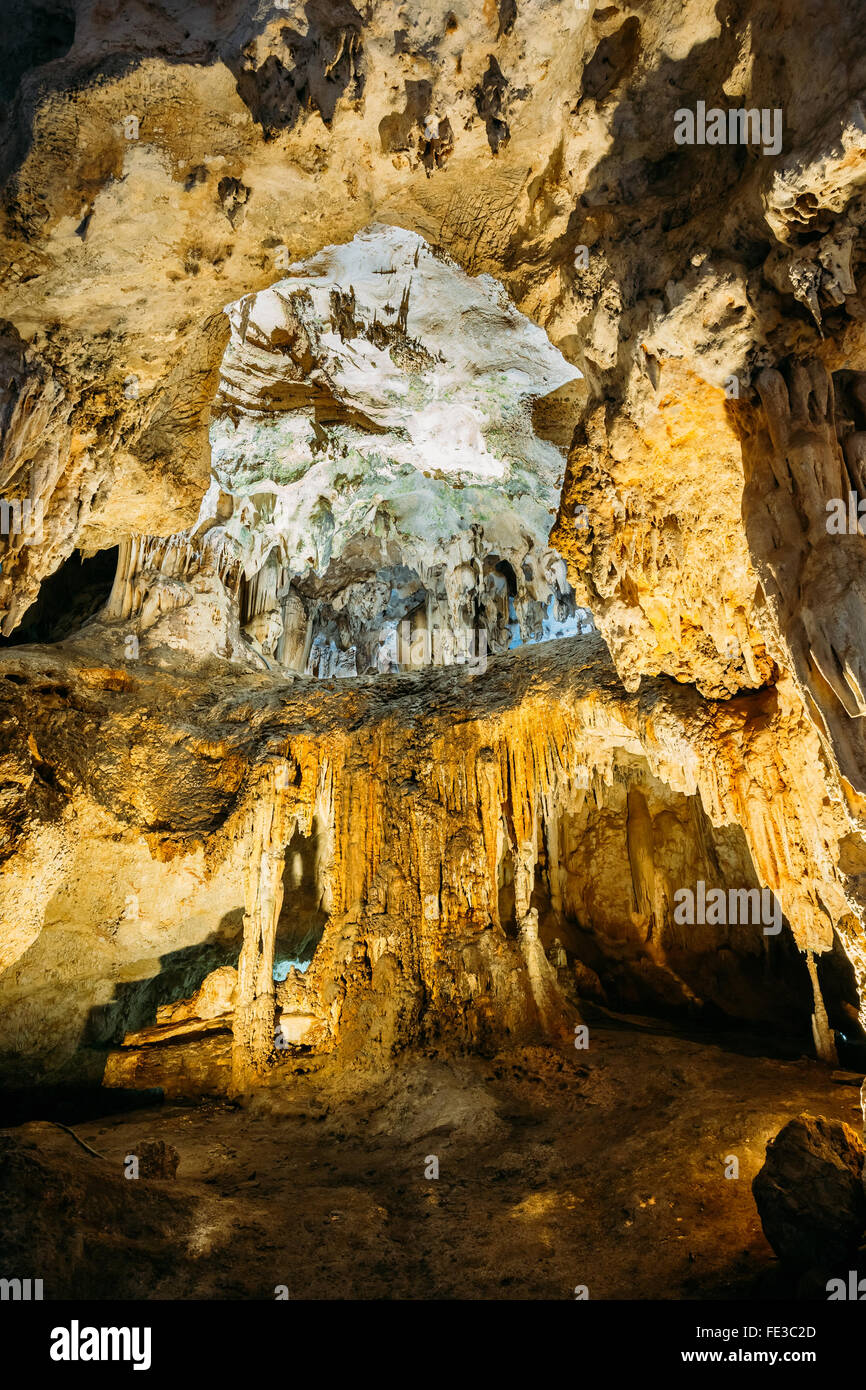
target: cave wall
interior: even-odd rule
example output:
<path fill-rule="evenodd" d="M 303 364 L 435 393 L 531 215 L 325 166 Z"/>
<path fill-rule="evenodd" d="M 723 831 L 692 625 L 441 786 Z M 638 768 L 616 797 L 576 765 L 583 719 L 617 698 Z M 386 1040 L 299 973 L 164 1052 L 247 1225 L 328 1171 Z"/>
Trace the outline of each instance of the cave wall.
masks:
<path fill-rule="evenodd" d="M 737 928 L 677 927 L 671 910 L 675 889 L 696 883 L 769 887 L 780 903 L 798 953 L 832 951 L 835 931 L 856 943 L 861 904 L 857 874 L 842 877 L 836 867 L 851 823 L 842 805 L 831 800 L 817 736 L 804 729 L 796 698 L 777 689 L 713 705 L 712 729 L 702 697 L 672 682 L 649 683 L 640 695 L 625 696 L 597 638 L 592 662 L 578 666 L 578 638 L 493 658 L 483 675 L 446 671 L 354 681 L 344 690 L 216 665 L 208 681 L 140 664 L 134 681 L 118 668 L 87 666 L 73 649 L 14 649 L 1 683 L 5 777 L 15 768 L 18 792 L 6 808 L 1 887 L 19 931 L 7 941 L 2 1043 L 50 1070 L 66 1060 L 86 1015 L 187 948 L 226 941 L 243 917 L 249 961 L 240 963 L 234 1037 L 253 1073 L 270 1064 L 277 994 L 272 967 L 282 910 L 293 911 L 285 851 L 316 836 L 315 893 L 328 920 L 295 1002 L 321 1023 L 320 1047 L 373 1060 L 411 1041 L 441 1037 L 475 1047 L 506 1038 L 567 1036 L 578 1004 L 571 969 L 562 980 L 548 959 L 555 926 L 568 952 L 611 981 L 614 999 L 699 1011 L 706 1002 L 741 1017 L 778 1017 L 788 1000 L 804 1022 L 809 1007 L 785 959 L 770 953 L 758 924 Z M 513 921 L 500 919 L 501 865 L 511 863 Z M 45 1018 L 61 1019 L 56 1053 L 46 1045 Z M 297 906 L 310 915 L 309 871 Z M 141 1008 L 129 1027 L 148 1026 Z"/>
<path fill-rule="evenodd" d="M 47 577 L 68 559 L 191 527 L 210 478 L 208 427 L 230 329 L 222 308 L 274 283 L 290 258 L 305 258 L 379 220 L 416 232 L 472 274 L 490 273 L 586 379 L 545 422 L 570 452 L 552 540 L 607 643 L 616 672 L 570 649 L 575 668 L 529 690 L 515 661 L 516 702 L 494 739 L 474 688 L 456 728 L 450 706 L 424 730 L 368 693 L 345 695 L 352 733 L 334 732 L 324 703 L 303 686 L 304 720 L 326 722 L 290 743 L 307 800 L 283 808 L 293 826 L 332 777 L 336 843 L 333 932 L 319 950 L 331 977 L 333 1022 L 359 1044 L 376 1007 L 372 976 L 401 999 L 380 1039 L 387 1044 L 416 1026 L 421 997 L 430 1023 L 457 1018 L 466 1038 L 539 1021 L 554 997 L 527 942 L 515 987 L 482 942 L 495 915 L 503 804 L 512 845 L 516 921 L 529 913 L 542 795 L 570 804 L 590 765 L 612 779 L 615 754 L 644 757 L 653 777 L 700 804 L 713 827 L 739 826 L 758 882 L 777 893 L 798 949 L 827 954 L 842 942 L 862 992 L 866 977 L 863 929 L 862 536 L 829 534 L 821 508 L 860 479 L 860 379 L 865 368 L 862 295 L 866 52 L 858 6 L 814 0 L 736 0 L 581 8 L 551 0 L 524 0 L 504 24 L 496 6 L 432 5 L 412 21 L 390 0 L 363 14 L 351 5 L 204 3 L 188 19 L 171 3 L 74 0 L 55 8 L 45 43 L 23 25 L 13 53 L 20 84 L 2 93 L 0 496 L 43 504 L 43 542 L 4 536 L 0 588 L 3 634 L 15 631 Z M 262 758 L 287 755 L 268 743 L 269 696 L 208 690 L 130 668 L 118 637 L 79 657 L 3 657 L 3 946 L 11 969 L 35 947 L 76 836 L 72 789 L 158 852 L 229 855 L 228 843 L 263 846 L 248 830 Z M 782 147 L 677 145 L 674 111 L 701 102 L 779 110 Z M 235 622 L 215 588 L 203 607 L 230 655 Z M 171 584 L 157 584 L 156 610 L 182 626 Z M 405 800 L 383 793 L 381 766 L 394 766 Z M 405 719 L 430 762 L 406 752 Z M 262 722 L 238 735 L 244 703 Z M 334 757 L 353 774 L 333 782 Z M 345 916 L 364 903 L 363 928 Z M 147 725 L 170 730 L 163 747 Z"/>
<path fill-rule="evenodd" d="M 728 1018 L 808 1039 L 813 1000 L 804 959 L 782 914 L 742 917 L 728 911 L 722 921 L 682 921 L 679 893 L 723 890 L 730 905 L 729 891 L 761 888 L 746 841 L 738 825 L 712 825 L 698 796 L 675 793 L 642 764 L 624 761 L 612 783 L 575 796 L 557 814 L 554 836 L 539 876 L 543 909 L 541 936 L 546 945 L 558 938 L 577 959 L 597 974 L 604 989 L 597 997 L 617 1009 L 668 1013 L 684 1021 L 702 1017 L 710 1024 Z"/>

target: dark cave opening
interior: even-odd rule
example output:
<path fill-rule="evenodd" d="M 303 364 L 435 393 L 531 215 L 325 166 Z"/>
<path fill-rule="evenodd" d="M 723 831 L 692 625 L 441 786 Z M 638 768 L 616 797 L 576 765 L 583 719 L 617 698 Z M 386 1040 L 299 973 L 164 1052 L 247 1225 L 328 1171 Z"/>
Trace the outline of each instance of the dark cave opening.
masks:
<path fill-rule="evenodd" d="M 507 591 L 510 598 L 516 597 L 517 593 L 517 582 L 514 569 L 510 562 L 506 559 L 499 559 L 493 567 L 496 573 L 500 574 L 506 581 Z"/>
<path fill-rule="evenodd" d="M 725 927 L 715 941 L 699 926 L 682 931 L 672 918 L 670 902 L 658 916 L 655 903 L 649 921 L 642 921 L 633 892 L 627 898 L 606 891 L 604 865 L 630 861 L 628 840 L 621 810 L 621 790 L 614 786 L 600 805 L 588 800 L 552 832 L 541 816 L 530 905 L 538 914 L 538 936 L 547 958 L 568 990 L 576 989 L 582 1000 L 623 1013 L 654 1018 L 675 1027 L 757 1039 L 767 1055 L 798 1056 L 811 1048 L 811 1019 L 814 1003 L 805 957 L 796 942 L 790 924 L 782 916 L 780 933 L 764 933 L 762 924 Z M 740 833 L 714 832 L 697 802 L 677 804 L 679 819 L 657 809 L 653 821 L 654 856 L 666 864 L 673 882 L 703 875 L 722 881 L 756 882 Z M 840 944 L 835 952 L 820 957 L 821 987 L 841 1058 L 844 1051 L 852 1067 L 858 1065 L 862 1035 L 857 1022 L 857 990 L 850 964 Z M 506 847 L 499 864 L 499 917 L 506 938 L 518 939 L 512 851 Z M 696 817 L 698 839 L 689 849 L 682 834 L 690 813 Z M 556 865 L 569 867 L 563 879 Z"/>
<path fill-rule="evenodd" d="M 498 910 L 500 922 L 506 937 L 512 940 L 517 940 L 519 935 L 515 901 L 513 857 L 510 849 L 506 849 L 500 861 L 498 871 Z"/>
<path fill-rule="evenodd" d="M 312 835 L 306 836 L 296 828 L 285 854 L 283 877 L 283 901 L 277 925 L 274 953 L 274 978 L 281 981 L 292 967 L 304 972 L 308 968 L 323 934 L 328 915 L 323 906 L 323 894 L 318 869 L 322 838 L 314 821 Z"/>
<path fill-rule="evenodd" d="M 854 968 L 844 949 L 838 933 L 834 932 L 832 950 L 815 957 L 818 979 L 834 1040 L 840 1065 L 855 1070 L 866 1070 L 866 1039 L 859 1015 L 859 995 Z"/>
<path fill-rule="evenodd" d="M 77 550 L 52 574 L 43 581 L 38 597 L 26 612 L 19 626 L 8 636 L 0 636 L 0 648 L 41 643 L 59 642 L 76 632 L 99 611 L 110 595 L 117 569 L 119 547 L 112 547 L 84 559 Z"/>
<path fill-rule="evenodd" d="M 12 100 L 22 77 L 32 70 L 66 55 L 72 46 L 75 34 L 75 10 L 69 0 L 13 0 L 7 10 L 4 31 L 4 59 L 0 73 L 0 115 L 4 104 Z"/>

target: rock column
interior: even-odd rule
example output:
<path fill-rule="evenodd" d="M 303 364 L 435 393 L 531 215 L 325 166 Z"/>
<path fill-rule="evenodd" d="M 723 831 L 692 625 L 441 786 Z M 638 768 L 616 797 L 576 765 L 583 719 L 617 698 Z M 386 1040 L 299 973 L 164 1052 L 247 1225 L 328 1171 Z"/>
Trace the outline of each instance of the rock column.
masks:
<path fill-rule="evenodd" d="M 264 1071 L 274 1046 L 275 995 L 273 975 L 274 944 L 283 897 L 283 874 L 286 849 L 295 827 L 296 815 L 289 792 L 288 766 L 281 765 L 268 769 L 259 795 L 250 812 L 250 851 L 244 873 L 245 914 L 243 944 L 239 962 L 233 1031 L 232 1072 L 232 1091 L 236 1094 L 246 1091 L 256 1076 Z"/>

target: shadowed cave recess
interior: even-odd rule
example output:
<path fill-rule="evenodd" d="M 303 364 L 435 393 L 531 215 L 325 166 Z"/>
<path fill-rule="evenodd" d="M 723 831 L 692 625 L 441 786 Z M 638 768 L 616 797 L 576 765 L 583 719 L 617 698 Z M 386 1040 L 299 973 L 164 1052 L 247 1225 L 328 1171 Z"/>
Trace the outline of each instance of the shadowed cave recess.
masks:
<path fill-rule="evenodd" d="M 592 1299 L 819 1297 L 842 1246 L 792 1257 L 760 1193 L 768 1142 L 793 1120 L 862 1169 L 866 993 L 866 552 L 857 505 L 866 485 L 865 50 L 856 6 L 761 1 L 597 6 L 538 0 L 406 9 L 396 4 L 146 4 L 133 14 L 113 0 L 47 0 L 21 10 L 0 83 L 3 194 L 0 246 L 0 932 L 0 1166 L 13 1194 L 0 1275 L 37 1249 L 47 1269 L 71 1230 L 59 1196 L 35 1219 L 34 1192 L 77 1184 L 79 1243 L 46 1298 L 262 1298 L 302 1280 L 311 1297 L 571 1298 L 585 1284 Z M 781 141 L 678 138 L 696 105 L 781 113 Z M 154 1165 L 127 1207 L 122 1163 L 140 1147 Z M 115 1214 L 117 1241 L 100 1238 L 100 1191 Z M 793 1226 L 819 1222 L 805 1197 Z"/>

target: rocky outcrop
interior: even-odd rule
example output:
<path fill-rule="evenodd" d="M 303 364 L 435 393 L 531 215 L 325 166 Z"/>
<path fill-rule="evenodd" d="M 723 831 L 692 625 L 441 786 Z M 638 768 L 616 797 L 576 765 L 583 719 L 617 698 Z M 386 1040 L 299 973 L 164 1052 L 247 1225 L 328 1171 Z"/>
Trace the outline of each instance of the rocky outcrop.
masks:
<path fill-rule="evenodd" d="M 863 1183 L 864 1148 L 860 1138 L 848 1125 L 804 1114 L 789 1122 L 768 1145 L 765 1163 L 751 1184 L 765 1235 L 780 1259 L 803 1269 L 828 1269 L 855 1252 L 866 1229 L 866 1190 Z"/>
<path fill-rule="evenodd" d="M 231 1013 L 234 1005 L 238 981 L 237 972 L 232 966 L 224 966 L 207 975 L 201 986 L 190 999 L 177 1003 L 171 1003 L 157 1008 L 156 1015 L 157 1025 L 177 1024 L 191 1019 L 210 1020 Z"/>

